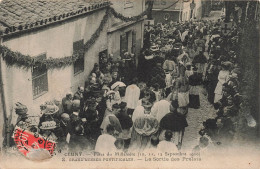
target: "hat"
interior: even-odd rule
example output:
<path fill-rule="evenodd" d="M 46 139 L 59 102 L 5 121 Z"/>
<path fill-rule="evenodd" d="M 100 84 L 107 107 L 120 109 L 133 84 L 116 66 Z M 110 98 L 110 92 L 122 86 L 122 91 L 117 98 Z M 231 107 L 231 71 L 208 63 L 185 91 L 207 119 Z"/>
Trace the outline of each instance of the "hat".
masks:
<path fill-rule="evenodd" d="M 66 95 L 68 98 L 68 96 L 72 96 L 73 95 L 72 92 L 68 92 Z"/>
<path fill-rule="evenodd" d="M 26 106 L 19 102 L 17 102 L 16 105 L 17 107 L 15 109 L 16 114 L 21 115 L 27 114 L 28 110 L 27 106 Z"/>
<path fill-rule="evenodd" d="M 40 129 L 44 130 L 55 129 L 56 127 L 56 122 L 54 121 L 45 121 L 44 123 L 43 121 L 40 127 Z"/>
<path fill-rule="evenodd" d="M 59 111 L 59 108 L 55 105 L 46 105 L 45 109 L 43 110 L 42 111 L 43 114 L 49 115 L 54 114 Z"/>
<path fill-rule="evenodd" d="M 151 46 L 150 49 L 152 52 L 159 51 L 159 47 L 157 46 Z"/>
<path fill-rule="evenodd" d="M 126 85 L 122 82 L 118 81 L 114 83 L 111 87 L 112 90 L 116 88 L 117 86 L 121 87 L 125 87 Z"/>
<path fill-rule="evenodd" d="M 175 39 L 169 39 L 169 42 L 175 42 Z"/>
<path fill-rule="evenodd" d="M 125 102 L 121 102 L 119 105 L 121 109 L 125 108 L 127 105 L 127 103 Z"/>
<path fill-rule="evenodd" d="M 113 91 L 109 91 L 105 94 L 108 96 L 116 93 Z"/>
<path fill-rule="evenodd" d="M 154 105 L 152 103 L 148 101 L 143 101 L 145 102 L 141 105 L 145 108 L 150 108 Z"/>
<path fill-rule="evenodd" d="M 233 64 L 229 61 L 224 61 L 226 62 L 222 62 L 222 66 L 227 67 L 225 68 L 230 68 Z"/>
<path fill-rule="evenodd" d="M 116 103 L 112 105 L 112 108 L 115 109 L 120 109 L 120 107 L 118 103 Z"/>
<path fill-rule="evenodd" d="M 70 118 L 69 114 L 65 113 L 63 113 L 62 115 L 61 113 L 61 118 Z"/>

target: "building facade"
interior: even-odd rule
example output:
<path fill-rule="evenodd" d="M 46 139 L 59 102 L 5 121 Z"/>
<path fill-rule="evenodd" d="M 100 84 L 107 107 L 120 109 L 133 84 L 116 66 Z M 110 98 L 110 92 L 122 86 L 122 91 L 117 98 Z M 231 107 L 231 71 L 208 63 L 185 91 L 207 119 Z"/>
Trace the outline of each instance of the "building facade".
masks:
<path fill-rule="evenodd" d="M 141 19 L 137 21 L 124 22 L 114 17 L 110 17 L 109 23 L 108 36 L 108 53 L 113 55 L 114 58 L 117 58 L 123 55 L 126 51 L 135 55 L 136 62 L 138 61 L 137 59 L 140 53 L 141 48 L 142 48 L 144 24 L 144 18 Z M 118 3 L 114 0 L 112 7 L 119 13 L 120 13 L 126 17 L 130 17 L 134 15 L 138 15 L 145 11 L 145 1 L 143 0 L 125 0 Z"/>
<path fill-rule="evenodd" d="M 152 14 L 154 21 L 155 24 L 160 23 L 167 23 L 170 21 L 176 22 L 180 22 L 187 21 L 191 19 L 201 19 L 202 15 L 202 1 L 200 0 L 178 0 L 174 1 L 170 0 L 155 0 L 153 5 L 153 9 Z M 194 8 L 191 7 L 191 4 L 194 4 Z"/>
<path fill-rule="evenodd" d="M 83 86 L 90 72 L 93 68 L 94 64 L 99 62 L 99 53 L 106 51 L 116 56 L 120 56 L 120 50 L 126 49 L 128 51 L 137 54 L 142 46 L 142 40 L 143 20 L 135 22 L 114 22 L 115 18 L 110 14 L 101 31 L 98 31 L 99 35 L 94 44 L 85 52 L 84 47 L 87 41 L 92 38 L 103 21 L 110 5 L 119 13 L 121 13 L 125 16 L 138 15 L 137 11 L 141 13 L 144 9 L 144 5 L 143 1 L 125 1 L 124 3 L 113 1 L 113 3 L 103 0 L 93 1 L 77 0 L 49 1 L 25 0 L 22 2 L 11 2 L 7 0 L 3 0 L 0 4 L 0 23 L 1 37 L 0 45 L 8 47 L 10 50 L 39 59 L 58 58 L 62 59 L 66 56 L 70 56 L 77 51 L 84 51 L 83 55 L 82 59 L 79 59 L 72 65 L 57 69 L 49 69 L 41 65 L 36 65 L 28 69 L 25 69 L 18 66 L 8 66 L 1 56 L 1 73 L 2 77 L 0 80 L 3 84 L 4 98 L 0 98 L 5 100 L 6 113 L 9 119 L 11 118 L 14 125 L 17 118 L 14 108 L 17 101 L 27 105 L 29 115 L 40 115 L 40 105 L 47 101 L 55 99 L 60 100 L 69 92 L 75 93 L 79 86 Z M 125 35 L 127 40 L 122 40 Z M 26 8 L 21 6 L 29 6 Z M 1 110 L 5 106 L 1 106 Z"/>
<path fill-rule="evenodd" d="M 202 1 L 200 0 L 187 0 L 189 1 L 184 1 L 183 4 L 182 17 L 182 21 L 188 21 L 194 19 L 201 19 L 202 17 Z"/>
<path fill-rule="evenodd" d="M 155 24 L 160 23 L 167 23 L 170 21 L 175 21 L 173 22 L 181 21 L 181 12 L 183 8 L 183 1 L 181 0 L 180 1 L 176 0 L 154 0 L 153 8 L 152 13 L 152 14 L 154 21 Z"/>

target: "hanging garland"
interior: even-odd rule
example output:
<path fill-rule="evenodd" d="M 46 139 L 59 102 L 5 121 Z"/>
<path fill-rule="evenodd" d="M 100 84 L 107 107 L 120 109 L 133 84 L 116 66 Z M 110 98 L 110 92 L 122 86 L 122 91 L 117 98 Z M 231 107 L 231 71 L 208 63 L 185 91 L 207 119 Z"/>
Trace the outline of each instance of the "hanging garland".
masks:
<path fill-rule="evenodd" d="M 109 9 L 110 7 L 110 11 L 112 15 L 116 18 L 121 20 L 125 22 L 133 21 L 137 21 L 141 19 L 148 13 L 149 7 L 144 11 L 140 14 L 136 16 L 128 17 L 123 16 L 121 13 L 116 12 L 116 10 L 112 7 L 110 5 Z"/>
<path fill-rule="evenodd" d="M 109 15 L 110 11 L 109 13 L 109 7 L 106 11 L 106 13 L 101 22 L 97 30 L 96 31 L 91 37 L 85 44 L 84 46 L 85 52 L 89 50 L 90 48 L 96 41 L 100 35 L 100 34 L 102 31 L 105 25 L 108 20 Z"/>
<path fill-rule="evenodd" d="M 8 47 L 0 45 L 0 52 L 2 55 L 3 60 L 5 60 L 6 64 L 9 66 L 15 66 L 26 69 L 29 69 L 36 64 L 45 65 L 47 69 L 63 68 L 71 65 L 75 63 L 76 60 L 83 56 L 84 58 L 84 54 L 79 54 L 82 53 L 87 52 L 96 41 L 99 37 L 104 27 L 108 20 L 110 12 L 114 17 L 115 17 L 124 21 L 125 22 L 133 21 L 137 21 L 144 17 L 149 9 L 148 7 L 144 12 L 143 12 L 139 15 L 131 17 L 126 17 L 119 13 L 115 11 L 115 9 L 111 7 L 108 7 L 104 16 L 99 26 L 95 32 L 91 37 L 84 45 L 84 50 L 82 51 L 78 51 L 71 56 L 67 56 L 60 58 L 54 58 L 50 57 L 45 59 L 41 59 L 36 57 L 32 57 L 28 55 L 24 55 L 19 52 L 15 52 L 8 48 Z"/>
<path fill-rule="evenodd" d="M 9 66 L 15 66 L 20 67 L 25 69 L 29 69 L 30 68 L 36 64 L 45 65 L 48 69 L 63 68 L 70 65 L 74 64 L 77 59 L 85 55 L 80 55 L 80 53 L 87 52 L 96 41 L 100 35 L 105 25 L 108 20 L 109 13 L 109 9 L 107 9 L 105 14 L 99 26 L 95 32 L 91 37 L 84 45 L 84 51 L 77 51 L 77 53 L 73 53 L 73 55 L 60 58 L 54 58 L 50 57 L 46 59 L 40 59 L 36 57 L 32 57 L 28 55 L 24 55 L 19 52 L 14 52 L 7 47 L 5 46 L 0 45 L 0 52 L 2 55 L 3 59 L 7 64 Z"/>

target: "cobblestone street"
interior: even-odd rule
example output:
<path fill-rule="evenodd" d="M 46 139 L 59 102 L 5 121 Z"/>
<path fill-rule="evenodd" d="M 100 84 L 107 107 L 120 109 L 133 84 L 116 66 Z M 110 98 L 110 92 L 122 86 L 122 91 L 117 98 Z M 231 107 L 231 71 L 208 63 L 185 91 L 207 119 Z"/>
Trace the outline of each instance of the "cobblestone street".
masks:
<path fill-rule="evenodd" d="M 200 88 L 200 103 L 201 105 L 199 109 L 195 109 L 189 108 L 189 112 L 187 116 L 187 121 L 189 126 L 185 129 L 185 130 L 182 147 L 183 150 L 189 150 L 193 148 L 198 144 L 198 140 L 200 136 L 198 132 L 202 128 L 203 124 L 202 123 L 209 118 L 215 118 L 216 116 L 216 111 L 212 104 L 211 106 L 207 99 L 207 98 L 208 97 L 203 94 L 202 90 L 204 90 L 202 86 Z"/>

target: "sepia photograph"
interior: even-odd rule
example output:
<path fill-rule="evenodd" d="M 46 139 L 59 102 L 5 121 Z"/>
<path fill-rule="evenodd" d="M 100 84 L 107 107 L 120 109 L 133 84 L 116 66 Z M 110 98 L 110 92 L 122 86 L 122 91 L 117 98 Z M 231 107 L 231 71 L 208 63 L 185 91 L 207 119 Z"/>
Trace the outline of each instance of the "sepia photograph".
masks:
<path fill-rule="evenodd" d="M 72 169 L 76 168 L 93 169 L 101 168 L 108 169 L 231 169 L 260 169 L 260 150 L 259 71 L 260 59 L 259 52 L 260 0 L 254 0 L 45 0 L 0 0 L 0 169 Z"/>

